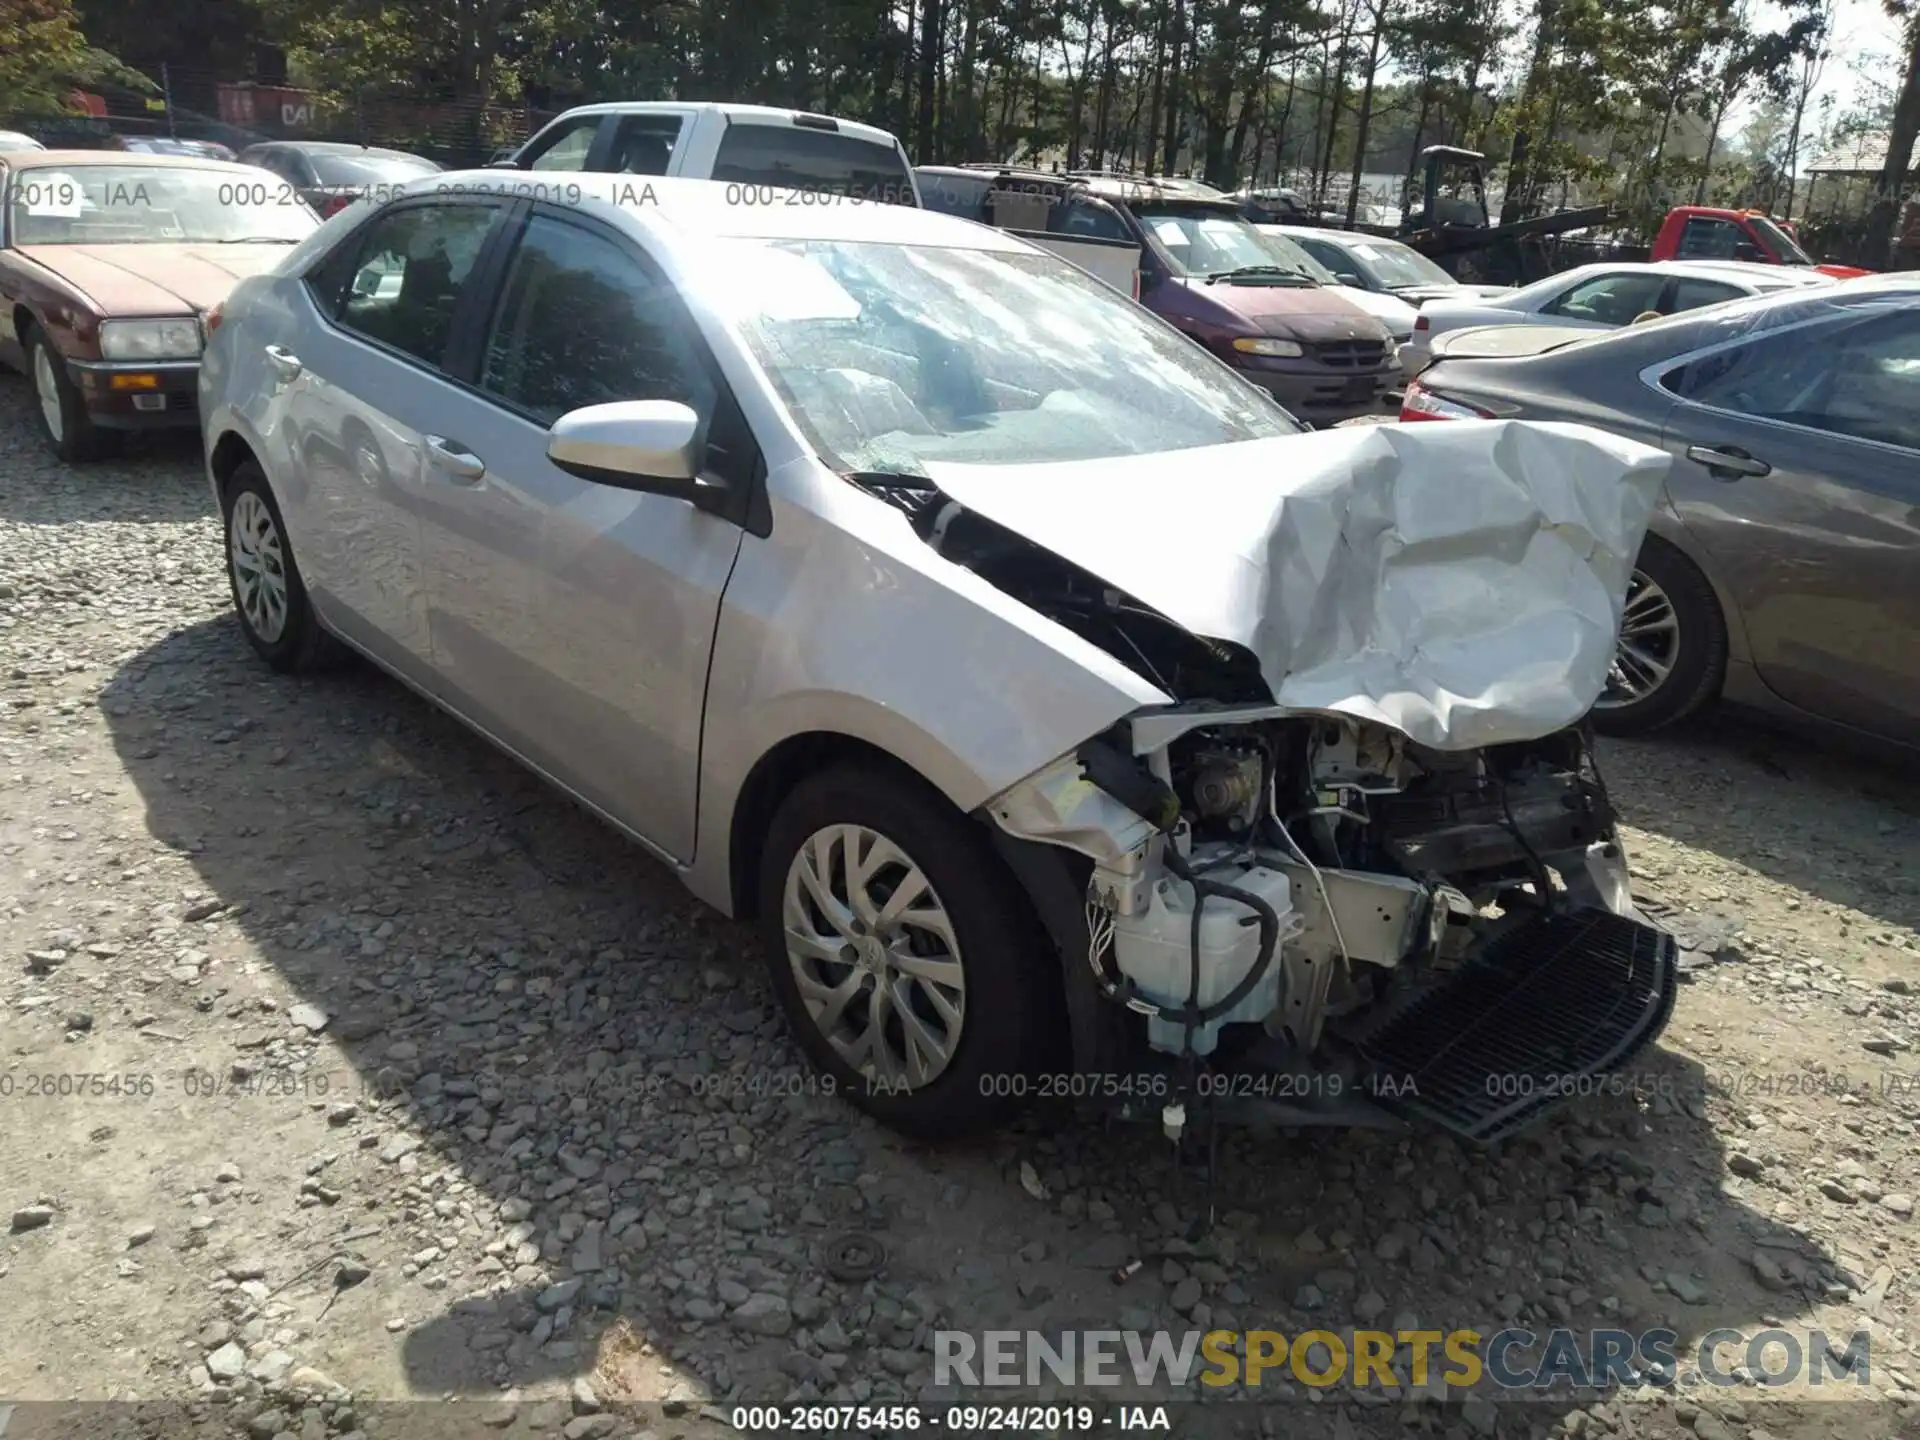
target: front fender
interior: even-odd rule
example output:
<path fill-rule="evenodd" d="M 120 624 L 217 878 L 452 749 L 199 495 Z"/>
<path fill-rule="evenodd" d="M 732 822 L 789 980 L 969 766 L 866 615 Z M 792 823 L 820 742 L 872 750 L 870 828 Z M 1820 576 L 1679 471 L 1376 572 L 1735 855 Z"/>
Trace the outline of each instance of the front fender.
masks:
<path fill-rule="evenodd" d="M 800 735 L 844 736 L 887 753 L 930 783 L 964 813 L 1142 706 L 1168 703 L 1169 697 L 1109 655 L 939 555 L 915 535 L 901 512 L 825 472 L 769 477 L 775 518 L 769 538 L 747 537 L 729 582 L 716 631 L 705 704 L 696 849 L 686 882 L 704 899 L 731 913 L 730 840 L 742 790 L 761 758 Z"/>

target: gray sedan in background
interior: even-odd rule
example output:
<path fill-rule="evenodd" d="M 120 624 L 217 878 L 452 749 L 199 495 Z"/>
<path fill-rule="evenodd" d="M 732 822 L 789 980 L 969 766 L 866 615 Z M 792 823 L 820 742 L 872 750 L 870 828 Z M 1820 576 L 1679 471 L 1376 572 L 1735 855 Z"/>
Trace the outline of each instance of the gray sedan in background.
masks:
<path fill-rule="evenodd" d="M 1739 301 L 1586 339 L 1559 328 L 1467 332 L 1407 389 L 1402 420 L 1519 418 L 1584 422 L 1669 450 L 1675 461 L 1633 577 L 1613 677 L 1593 716 L 1597 727 L 1620 734 L 1645 731 L 1686 716 L 1718 695 L 1776 713 L 1817 718 L 1909 745 L 1920 739 L 1920 276 L 1887 276 Z"/>

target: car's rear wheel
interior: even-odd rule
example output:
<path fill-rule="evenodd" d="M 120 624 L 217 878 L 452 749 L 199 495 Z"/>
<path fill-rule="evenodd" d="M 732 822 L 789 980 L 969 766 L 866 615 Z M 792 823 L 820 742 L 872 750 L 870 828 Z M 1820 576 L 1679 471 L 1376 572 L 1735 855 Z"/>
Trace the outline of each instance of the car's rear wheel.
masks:
<path fill-rule="evenodd" d="M 35 392 L 35 410 L 42 435 L 54 455 L 63 462 L 76 463 L 99 458 L 111 448 L 113 436 L 93 424 L 77 386 L 72 381 L 64 359 L 45 334 L 36 327 L 29 329 L 24 337 L 28 375 Z"/>
<path fill-rule="evenodd" d="M 973 826 L 930 789 L 881 768 L 840 767 L 804 779 L 785 799 L 769 828 L 761 869 L 759 908 L 771 978 L 801 1047 L 840 1094 L 885 1123 L 912 1134 L 945 1135 L 989 1128 L 1017 1107 L 1052 1013 L 1045 988 L 1056 963 L 1018 888 Z"/>
<path fill-rule="evenodd" d="M 230 586 L 241 628 L 250 646 L 274 669 L 290 673 L 320 668 L 338 657 L 338 645 L 320 624 L 305 589 L 276 501 L 258 464 L 248 459 L 239 465 L 223 489 L 225 532 Z"/>
<path fill-rule="evenodd" d="M 1726 627 L 1710 582 L 1694 564 L 1667 542 L 1651 536 L 1645 539 L 1629 583 L 1619 640 L 1605 691 L 1592 709 L 1595 729 L 1614 735 L 1640 734 L 1677 721 L 1699 709 L 1719 692 L 1725 673 L 1728 645 Z"/>

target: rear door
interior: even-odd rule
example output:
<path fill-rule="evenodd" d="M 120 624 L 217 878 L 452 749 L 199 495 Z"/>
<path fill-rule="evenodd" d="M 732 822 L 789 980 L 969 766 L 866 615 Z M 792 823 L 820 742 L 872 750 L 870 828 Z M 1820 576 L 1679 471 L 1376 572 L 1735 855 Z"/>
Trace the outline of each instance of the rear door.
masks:
<path fill-rule="evenodd" d="M 448 371 L 462 325 L 471 325 L 479 259 L 506 221 L 507 202 L 463 197 L 402 202 L 365 223 L 300 287 L 287 336 L 273 336 L 256 357 L 262 374 L 274 377 L 270 412 L 258 426 L 291 472 L 283 495 L 310 589 L 331 625 L 415 682 L 432 689 L 419 508 L 432 489 L 445 483 L 434 440 L 463 399 Z"/>
<path fill-rule="evenodd" d="M 1920 739 L 1920 734 L 1920 452 L 1920 305 L 1900 307 L 1852 305 L 1837 315 L 1717 347 L 1666 371 L 1660 382 L 1680 400 L 1668 419 L 1664 442 L 1676 458 L 1668 488 L 1682 520 L 1712 555 L 1716 576 L 1738 606 L 1759 676 L 1780 697 L 1809 711 L 1896 738 Z"/>

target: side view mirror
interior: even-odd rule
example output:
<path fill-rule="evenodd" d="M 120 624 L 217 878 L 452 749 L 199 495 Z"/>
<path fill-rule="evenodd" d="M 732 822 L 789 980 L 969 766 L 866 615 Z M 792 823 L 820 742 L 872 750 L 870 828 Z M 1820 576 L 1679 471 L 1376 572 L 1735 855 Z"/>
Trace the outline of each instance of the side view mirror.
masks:
<path fill-rule="evenodd" d="M 583 480 L 612 487 L 681 499 L 708 513 L 731 515 L 737 500 L 725 483 L 698 479 L 705 451 L 705 427 L 694 409 L 682 403 L 669 401 L 623 401 L 585 407 L 563 414 L 550 428 L 546 455 L 556 467 Z"/>
<path fill-rule="evenodd" d="M 1750 262 L 1757 262 L 1764 259 L 1763 253 L 1757 245 L 1749 242 L 1741 242 L 1735 246 L 1733 258 L 1737 261 Z"/>
<path fill-rule="evenodd" d="M 1339 270 L 1334 272 L 1337 280 L 1343 285 L 1356 288 L 1366 288 L 1363 280 L 1357 273 L 1349 270 Z"/>

